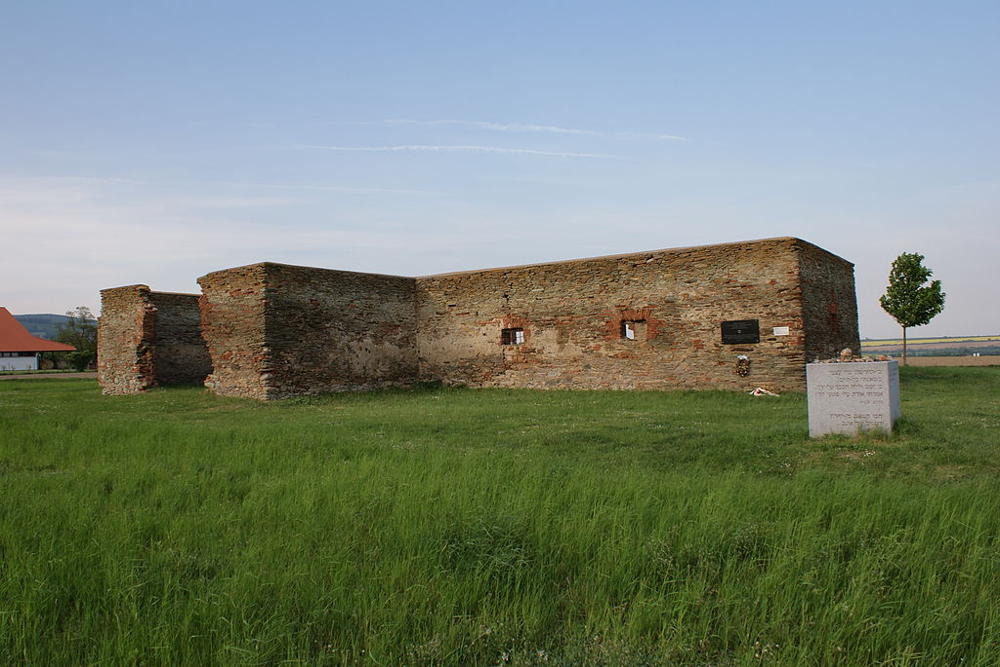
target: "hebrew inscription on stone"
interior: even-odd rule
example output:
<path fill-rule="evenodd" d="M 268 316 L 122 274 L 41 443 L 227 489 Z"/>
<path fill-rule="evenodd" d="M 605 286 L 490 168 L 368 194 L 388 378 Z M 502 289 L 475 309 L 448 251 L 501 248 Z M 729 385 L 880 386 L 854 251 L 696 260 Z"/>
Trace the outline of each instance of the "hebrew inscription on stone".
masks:
<path fill-rule="evenodd" d="M 817 437 L 832 433 L 855 435 L 862 431 L 879 431 L 890 433 L 900 413 L 899 404 L 898 361 L 882 362 L 830 363 L 807 363 L 807 387 L 810 437 Z"/>

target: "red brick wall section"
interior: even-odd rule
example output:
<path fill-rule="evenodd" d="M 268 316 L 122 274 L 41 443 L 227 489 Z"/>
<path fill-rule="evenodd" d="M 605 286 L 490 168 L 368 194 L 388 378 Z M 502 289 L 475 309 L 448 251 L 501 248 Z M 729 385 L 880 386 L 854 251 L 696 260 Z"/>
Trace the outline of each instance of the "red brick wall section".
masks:
<path fill-rule="evenodd" d="M 102 304 L 98 327 L 98 380 L 104 394 L 128 394 L 137 393 L 156 385 L 156 369 L 154 349 L 155 329 L 155 307 L 149 302 L 150 288 L 144 284 L 101 290 Z"/>
<path fill-rule="evenodd" d="M 149 300 L 155 309 L 155 333 L 154 346 L 156 379 L 158 384 L 201 384 L 212 371 L 211 361 L 200 330 L 200 318 L 199 299 L 198 295 L 158 292 L 149 292 Z"/>
<path fill-rule="evenodd" d="M 421 278 L 417 280 L 418 345 L 421 379 L 476 386 L 594 389 L 716 388 L 746 390 L 759 386 L 779 391 L 804 389 L 804 338 L 797 245 L 804 242 L 789 238 L 618 256 Z M 722 320 L 759 319 L 762 341 L 752 345 L 730 345 L 721 343 Z M 621 337 L 621 320 L 644 320 L 645 339 L 628 341 Z M 500 329 L 511 326 L 524 327 L 524 345 L 500 345 Z M 737 356 L 743 354 L 750 358 L 750 375 L 745 377 L 736 374 Z M 770 335 L 778 326 L 789 326 L 790 336 Z"/>
<path fill-rule="evenodd" d="M 849 348 L 856 354 L 860 354 L 860 344 L 853 264 L 816 246 L 800 241 L 800 270 L 803 298 L 803 309 L 805 324 L 805 353 L 807 361 L 834 358 L 845 348 Z"/>
<path fill-rule="evenodd" d="M 262 263 L 210 273 L 198 279 L 203 292 L 200 302 L 202 335 L 211 359 L 213 371 L 205 380 L 205 385 L 219 395 L 263 399 L 268 399 L 267 384 L 270 370 L 264 332 L 266 291 L 265 284 L 266 265 Z"/>
<path fill-rule="evenodd" d="M 272 398 L 346 390 L 363 390 L 412 384 L 417 376 L 416 337 L 417 333 L 414 292 L 415 281 L 411 278 L 329 270 L 268 263 L 266 274 L 267 293 L 266 336 L 271 371 L 267 383 L 267 396 Z"/>

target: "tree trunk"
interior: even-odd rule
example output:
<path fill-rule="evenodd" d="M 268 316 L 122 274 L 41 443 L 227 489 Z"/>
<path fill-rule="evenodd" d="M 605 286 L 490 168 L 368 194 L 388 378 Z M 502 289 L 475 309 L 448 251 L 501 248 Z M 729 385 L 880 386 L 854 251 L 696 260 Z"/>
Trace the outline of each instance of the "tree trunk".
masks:
<path fill-rule="evenodd" d="M 907 344 L 906 331 L 906 327 L 902 327 L 903 335 L 903 365 L 906 366 L 907 364 Z"/>

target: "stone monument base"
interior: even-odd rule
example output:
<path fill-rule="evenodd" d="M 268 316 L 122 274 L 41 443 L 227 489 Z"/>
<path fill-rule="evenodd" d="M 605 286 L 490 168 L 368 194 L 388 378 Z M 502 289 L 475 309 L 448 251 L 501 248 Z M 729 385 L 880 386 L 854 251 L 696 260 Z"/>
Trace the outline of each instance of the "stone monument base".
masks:
<path fill-rule="evenodd" d="M 832 433 L 854 435 L 867 431 L 891 432 L 900 412 L 898 361 L 878 362 L 810 363 L 806 366 L 807 376 L 808 413 L 810 437 L 818 437 Z"/>

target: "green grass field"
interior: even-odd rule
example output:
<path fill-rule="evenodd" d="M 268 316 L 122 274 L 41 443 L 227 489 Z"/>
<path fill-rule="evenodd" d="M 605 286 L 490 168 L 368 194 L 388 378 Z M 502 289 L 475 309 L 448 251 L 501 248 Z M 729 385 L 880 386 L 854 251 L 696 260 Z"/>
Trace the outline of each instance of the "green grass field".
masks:
<path fill-rule="evenodd" d="M 903 419 L 895 436 L 808 440 L 804 395 L 761 398 L 729 393 L 581 392 L 435 389 L 329 396 L 263 404 L 217 397 L 195 388 L 159 390 L 135 397 L 102 397 L 91 380 L 4 381 L 0 391 L 0 664 L 609 664 L 775 665 L 856 664 L 996 665 L 1000 649 L 1000 368 L 903 368 Z"/>

